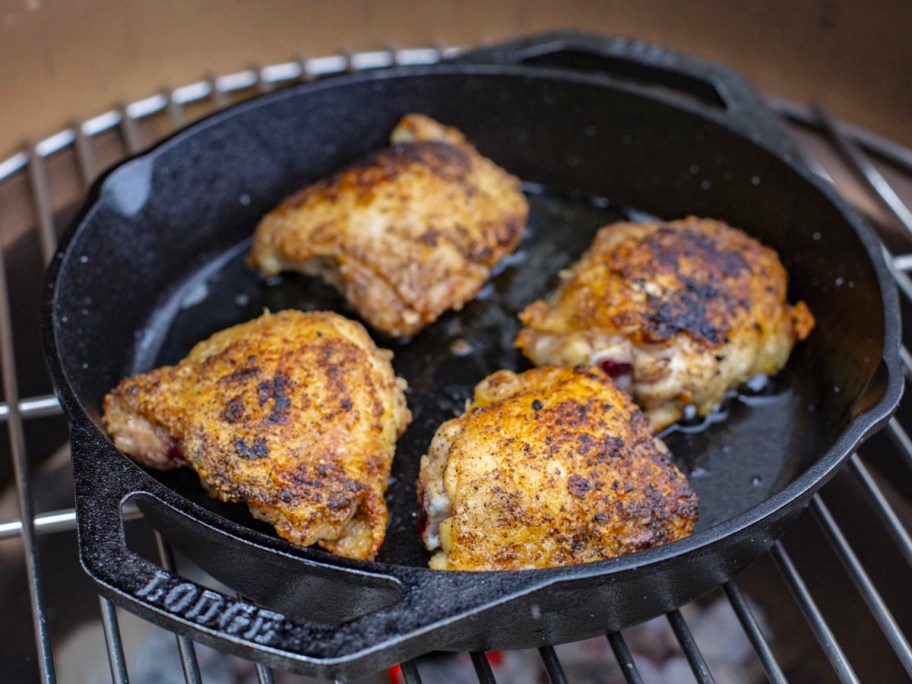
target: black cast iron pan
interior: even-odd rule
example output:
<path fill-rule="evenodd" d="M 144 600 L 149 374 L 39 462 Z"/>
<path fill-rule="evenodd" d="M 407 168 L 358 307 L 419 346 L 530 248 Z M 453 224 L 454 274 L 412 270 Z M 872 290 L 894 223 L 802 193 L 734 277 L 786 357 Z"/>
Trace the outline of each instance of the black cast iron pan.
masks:
<path fill-rule="evenodd" d="M 352 75 L 284 90 L 215 115 L 115 169 L 98 183 L 50 268 L 44 321 L 47 358 L 71 425 L 80 548 L 82 563 L 107 597 L 153 621 L 220 648 L 278 666 L 321 675 L 354 676 L 432 649 L 520 648 L 570 641 L 615 630 L 677 607 L 718 585 L 765 550 L 845 457 L 886 420 L 900 397 L 898 302 L 874 237 L 852 212 L 798 161 L 784 135 L 755 92 L 736 74 L 711 64 L 624 40 L 559 33 L 486 50 L 453 64 Z M 528 236 L 478 299 L 404 343 L 378 339 L 395 350 L 395 369 L 408 380 L 414 421 L 399 445 L 388 496 L 392 524 L 377 562 L 355 562 L 287 544 L 239 507 L 210 500 L 190 472 L 146 472 L 116 450 L 99 427 L 99 402 L 123 376 L 180 359 L 194 343 L 218 329 L 257 316 L 263 307 L 329 308 L 350 314 L 342 299 L 315 281 L 293 276 L 263 283 L 241 263 L 255 222 L 286 195 L 382 145 L 399 116 L 420 111 L 463 130 L 479 149 L 526 182 L 532 208 Z M 671 431 L 666 440 L 700 496 L 700 524 L 691 538 L 642 553 L 589 565 L 535 571 L 472 574 L 431 572 L 415 534 L 417 462 L 438 424 L 458 413 L 476 382 L 495 369 L 526 367 L 511 345 L 521 307 L 553 288 L 557 271 L 579 256 L 599 226 L 614 220 L 649 215 L 675 219 L 690 213 L 727 220 L 777 249 L 791 274 L 790 298 L 807 300 L 819 323 L 811 338 L 796 348 L 788 368 L 762 391 L 729 400 L 723 420 Z M 208 572 L 247 598 L 238 599 L 166 572 L 127 549 L 120 510 L 130 498 L 167 539 Z"/>

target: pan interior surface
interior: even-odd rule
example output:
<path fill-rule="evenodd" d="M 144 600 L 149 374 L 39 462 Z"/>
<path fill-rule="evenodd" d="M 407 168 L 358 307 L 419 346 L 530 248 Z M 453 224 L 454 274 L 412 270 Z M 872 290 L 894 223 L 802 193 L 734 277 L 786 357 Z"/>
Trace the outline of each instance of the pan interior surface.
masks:
<path fill-rule="evenodd" d="M 181 359 L 193 345 L 219 329 L 255 317 L 265 308 L 332 309 L 351 316 L 342 298 L 316 280 L 291 275 L 262 283 L 242 262 L 256 221 L 288 194 L 382 145 L 399 116 L 417 110 L 463 130 L 485 155 L 525 180 L 532 208 L 529 229 L 517 254 L 507 258 L 489 286 L 460 312 L 450 312 L 407 343 L 374 337 L 395 353 L 394 367 L 409 383 L 414 422 L 399 443 L 388 495 L 392 521 L 378 560 L 404 566 L 426 566 L 427 558 L 415 535 L 417 462 L 440 423 L 460 413 L 476 382 L 495 369 L 527 367 L 511 344 L 519 325 L 515 313 L 556 286 L 558 271 L 580 257 L 599 227 L 614 221 L 647 216 L 673 219 L 692 214 L 729 221 L 777 250 L 790 273 L 790 300 L 805 299 L 818 320 L 817 330 L 794 350 L 789 366 L 762 391 L 731 398 L 721 419 L 670 431 L 665 440 L 700 497 L 700 531 L 709 529 L 767 499 L 819 460 L 837 441 L 857 414 L 856 402 L 875 375 L 883 351 L 884 321 L 877 275 L 860 240 L 839 208 L 794 168 L 767 149 L 706 116 L 582 78 L 454 67 L 374 78 L 353 77 L 284 92 L 215 117 L 117 169 L 100 187 L 98 197 L 71 240 L 57 280 L 55 334 L 62 367 L 77 398 L 96 422 L 103 395 L 124 376 Z M 179 494 L 232 520 L 272 535 L 270 528 L 251 519 L 245 508 L 211 501 L 190 470 L 152 474 Z"/>
<path fill-rule="evenodd" d="M 428 560 L 415 531 L 418 506 L 415 489 L 420 459 L 439 424 L 461 414 L 478 381 L 500 368 L 521 371 L 531 366 L 511 344 L 521 326 L 516 315 L 526 305 L 557 287 L 559 271 L 573 263 L 586 249 L 599 228 L 611 222 L 652 218 L 629 208 L 614 206 L 606 199 L 545 192 L 540 188 L 529 188 L 530 220 L 518 252 L 507 257 L 479 296 L 460 311 L 448 313 L 413 338 L 403 342 L 373 334 L 379 345 L 394 350 L 394 368 L 409 384 L 408 400 L 415 420 L 399 442 L 387 496 L 391 513 L 387 537 L 377 560 L 385 563 L 423 566 Z M 777 425 L 777 438 L 799 445 L 805 443 L 817 399 L 814 384 L 804 381 L 793 365 L 761 389 L 733 394 L 718 415 L 669 429 L 665 437 L 677 464 L 689 478 L 700 499 L 699 531 L 744 512 L 788 483 L 800 466 L 800 451 L 776 448 L 766 436 L 770 425 Z M 291 274 L 262 281 L 244 262 L 250 243 L 244 241 L 208 266 L 164 303 L 139 346 L 132 373 L 180 361 L 197 342 L 226 327 L 257 317 L 265 309 L 333 310 L 357 319 L 340 294 L 317 279 Z M 269 526 L 255 520 L 243 506 L 222 503 L 208 497 L 191 471 L 155 473 L 156 478 L 189 499 L 239 523 L 271 533 Z"/>

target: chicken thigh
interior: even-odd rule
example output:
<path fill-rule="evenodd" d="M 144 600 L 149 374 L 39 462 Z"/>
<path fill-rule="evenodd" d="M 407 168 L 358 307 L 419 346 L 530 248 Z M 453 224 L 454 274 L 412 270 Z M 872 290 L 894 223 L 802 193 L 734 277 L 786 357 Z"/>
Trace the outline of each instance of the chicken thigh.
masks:
<path fill-rule="evenodd" d="M 225 501 L 246 503 L 253 515 L 274 525 L 279 536 L 299 545 L 319 544 L 333 553 L 352 558 L 373 559 L 383 541 L 388 515 L 384 497 L 396 441 L 411 419 L 404 397 L 405 382 L 394 375 L 391 352 L 378 349 L 361 325 L 333 313 L 282 311 L 221 331 L 195 346 L 181 363 L 125 379 L 105 397 L 103 421 L 116 447 L 141 463 L 156 468 L 193 467 L 213 496 Z"/>
<path fill-rule="evenodd" d="M 668 223 L 621 223 L 602 227 L 589 250 L 566 274 L 558 290 L 546 301 L 533 302 L 519 316 L 525 326 L 515 343 L 535 365 L 562 365 L 599 364 L 644 409 L 656 432 L 680 419 L 688 405 L 693 405 L 699 415 L 709 415 L 728 391 L 758 374 L 772 375 L 783 368 L 795 343 L 807 337 L 815 322 L 805 303 L 787 304 L 787 273 L 773 250 L 722 222 L 692 217 Z"/>
<path fill-rule="evenodd" d="M 476 294 L 489 277 L 492 268 L 518 245 L 529 211 L 518 180 L 478 153 L 459 132 L 419 114 L 406 115 L 391 134 L 392 146 L 372 154 L 331 177 L 304 188 L 262 219 L 256 230 L 249 263 L 267 276 L 289 269 L 320 277 L 343 292 L 352 307 L 373 327 L 394 337 L 411 336 L 449 309 L 459 309 Z"/>
<path fill-rule="evenodd" d="M 424 522 L 423 541 L 433 554 L 429 567 L 440 570 L 510 570 L 568 565 L 606 559 L 667 543 L 691 534 L 697 517 L 697 498 L 683 474 L 670 462 L 666 445 L 652 435 L 646 416 L 596 367 L 532 369 L 521 374 L 500 370 L 479 383 L 464 415 L 441 425 L 421 463 L 418 491 Z"/>

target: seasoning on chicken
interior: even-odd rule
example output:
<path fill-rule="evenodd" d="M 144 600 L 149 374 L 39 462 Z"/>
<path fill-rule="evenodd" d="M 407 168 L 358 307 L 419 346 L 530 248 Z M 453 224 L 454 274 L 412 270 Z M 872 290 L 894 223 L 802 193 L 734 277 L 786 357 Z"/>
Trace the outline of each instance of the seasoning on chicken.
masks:
<path fill-rule="evenodd" d="M 392 147 L 377 151 L 331 177 L 304 188 L 262 219 L 256 230 L 249 263 L 269 277 L 287 269 L 320 276 L 343 293 L 352 307 L 373 327 L 394 337 L 411 336 L 449 309 L 459 309 L 479 291 L 498 262 L 517 247 L 527 219 L 528 206 L 518 180 L 478 153 L 459 131 L 413 113 L 403 118 L 391 135 Z"/>
<path fill-rule="evenodd" d="M 525 326 L 514 343 L 537 365 L 599 364 L 645 410 L 656 432 L 680 419 L 691 404 L 699 415 L 709 415 L 728 390 L 759 374 L 772 375 L 783 368 L 795 343 L 808 337 L 816 321 L 803 301 L 790 306 L 786 299 L 788 276 L 775 251 L 722 222 L 691 217 L 668 223 L 621 223 L 601 228 L 588 252 L 566 273 L 558 290 L 546 301 L 535 301 L 519 315 Z"/>
<path fill-rule="evenodd" d="M 501 370 L 480 382 L 464 415 L 441 425 L 422 461 L 417 493 L 426 520 L 422 540 L 433 554 L 429 567 L 440 570 L 510 570 L 559 566 L 602 560 L 668 543 L 691 534 L 697 517 L 697 498 L 683 474 L 670 462 L 665 444 L 652 435 L 647 417 L 596 367 L 532 369 L 521 374 Z"/>
<path fill-rule="evenodd" d="M 357 559 L 373 559 L 383 541 L 388 515 L 384 497 L 396 441 L 411 419 L 404 397 L 405 382 L 394 375 L 391 352 L 378 349 L 361 325 L 333 313 L 284 311 L 223 330 L 195 346 L 182 362 L 124 380 L 104 400 L 104 423 L 117 447 L 144 465 L 164 469 L 188 465 L 197 472 L 212 496 L 225 501 L 246 503 L 255 517 L 273 523 L 279 536 L 299 545 L 317 544 L 336 554 Z"/>

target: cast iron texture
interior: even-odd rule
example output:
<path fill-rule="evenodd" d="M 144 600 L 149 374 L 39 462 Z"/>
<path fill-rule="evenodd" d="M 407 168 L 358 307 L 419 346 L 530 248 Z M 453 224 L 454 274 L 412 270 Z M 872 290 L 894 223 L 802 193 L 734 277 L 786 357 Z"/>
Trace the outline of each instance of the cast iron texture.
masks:
<path fill-rule="evenodd" d="M 559 33 L 480 52 L 456 64 L 347 76 L 277 92 L 215 115 L 118 167 L 97 183 L 49 270 L 44 320 L 47 359 L 71 427 L 81 562 L 108 598 L 148 619 L 201 641 L 268 664 L 324 676 L 355 676 L 429 650 L 522 648 L 571 641 L 619 629 L 672 609 L 715 587 L 764 551 L 846 456 L 889 417 L 900 396 L 898 303 L 877 242 L 856 216 L 800 163 L 759 97 L 738 75 L 714 65 L 624 40 Z M 292 546 L 249 517 L 245 509 L 209 500 L 191 472 L 145 472 L 115 449 L 98 425 L 100 401 L 123 376 L 180 358 L 192 344 L 219 328 L 256 316 L 263 306 L 348 309 L 336 294 L 313 281 L 295 277 L 262 284 L 240 261 L 256 221 L 286 195 L 384 144 L 392 126 L 406 112 L 423 112 L 464 131 L 480 150 L 526 181 L 533 209 L 527 238 L 479 299 L 404 343 L 378 339 L 396 351 L 395 368 L 409 380 L 415 421 L 399 444 L 389 495 L 392 527 L 377 562 L 355 562 Z M 516 329 L 515 311 L 553 287 L 556 271 L 579 256 L 599 225 L 643 212 L 669 219 L 694 214 L 729 220 L 777 249 L 792 275 L 791 298 L 806 300 L 819 321 L 813 335 L 796 349 L 789 367 L 763 395 L 731 400 L 727 419 L 693 430 L 674 430 L 666 440 L 700 495 L 701 517 L 696 534 L 674 544 L 610 561 L 550 570 L 480 574 L 431 572 L 414 533 L 416 465 L 438 424 L 456 414 L 476 382 L 498 367 L 526 367 L 510 345 Z M 169 541 L 214 576 L 250 599 L 238 600 L 166 572 L 126 548 L 120 508 L 131 497 Z"/>

